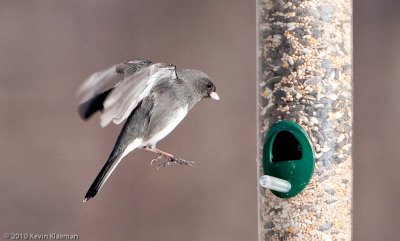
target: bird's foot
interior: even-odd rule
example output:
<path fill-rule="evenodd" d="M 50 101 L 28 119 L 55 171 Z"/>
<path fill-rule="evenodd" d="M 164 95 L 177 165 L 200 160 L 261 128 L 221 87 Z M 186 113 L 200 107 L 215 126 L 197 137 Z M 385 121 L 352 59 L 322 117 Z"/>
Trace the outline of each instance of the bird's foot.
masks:
<path fill-rule="evenodd" d="M 161 155 L 158 156 L 158 157 L 151 160 L 150 165 L 152 165 L 156 163 L 161 159 L 164 157 Z"/>
<path fill-rule="evenodd" d="M 194 164 L 194 162 L 185 160 L 180 158 L 167 156 L 160 155 L 160 156 L 156 158 L 151 161 L 151 164 L 153 164 L 160 161 L 163 157 L 165 161 L 161 161 L 162 162 L 157 165 L 157 169 L 175 164 L 190 166 L 193 166 Z"/>
<path fill-rule="evenodd" d="M 168 160 L 167 165 L 176 164 L 189 166 L 193 166 L 195 162 L 189 161 L 176 157 L 171 157 L 166 159 L 168 159 Z"/>
<path fill-rule="evenodd" d="M 153 159 L 150 163 L 152 165 L 158 162 L 163 158 L 167 159 L 165 160 L 167 161 L 161 162 L 159 165 L 158 163 L 157 169 L 161 168 L 159 167 L 165 167 L 174 164 L 184 165 L 189 166 L 193 166 L 194 164 L 194 162 L 189 161 L 176 157 L 169 153 L 163 151 L 156 148 L 146 148 L 144 149 L 150 151 L 159 155 L 157 158 Z"/>
<path fill-rule="evenodd" d="M 192 166 L 196 163 L 195 162 L 189 161 L 173 156 L 166 156 L 159 154 L 160 155 L 156 158 L 152 160 L 151 159 L 150 165 L 154 165 L 154 164 L 159 162 L 158 166 L 157 164 L 157 169 L 175 164 L 190 166 Z M 164 157 L 164 161 L 163 159 Z"/>

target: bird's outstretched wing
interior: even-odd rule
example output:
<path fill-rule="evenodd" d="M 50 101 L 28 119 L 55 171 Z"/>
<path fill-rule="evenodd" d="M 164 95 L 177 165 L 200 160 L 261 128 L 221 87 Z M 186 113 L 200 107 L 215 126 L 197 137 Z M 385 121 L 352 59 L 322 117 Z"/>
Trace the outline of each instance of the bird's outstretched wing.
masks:
<path fill-rule="evenodd" d="M 145 60 L 131 60 L 115 65 L 107 69 L 97 72 L 91 75 L 79 88 L 77 92 L 77 97 L 79 106 L 78 111 L 82 119 L 87 119 L 93 114 L 97 111 L 103 110 L 103 104 L 105 100 L 112 90 L 122 82 L 137 72 L 146 67 L 150 66 L 152 62 Z"/>
<path fill-rule="evenodd" d="M 107 97 L 103 104 L 104 108 L 100 123 L 102 127 L 107 126 L 112 120 L 115 124 L 119 124 L 127 118 L 136 107 L 140 101 L 148 95 L 157 82 L 163 79 L 175 79 L 176 77 L 175 66 L 165 63 L 156 63 L 142 69 L 121 81 Z"/>

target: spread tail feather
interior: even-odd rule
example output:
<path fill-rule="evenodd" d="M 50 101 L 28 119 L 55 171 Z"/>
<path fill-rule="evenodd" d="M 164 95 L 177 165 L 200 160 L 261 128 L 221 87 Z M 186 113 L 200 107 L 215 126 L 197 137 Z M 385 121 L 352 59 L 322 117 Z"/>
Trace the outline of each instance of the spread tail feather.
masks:
<path fill-rule="evenodd" d="M 98 192 L 102 187 L 108 178 L 122 159 L 124 151 L 120 149 L 116 149 L 118 150 L 113 150 L 109 158 L 97 176 L 87 192 L 83 201 L 84 202 L 88 201 L 90 199 L 95 197 Z"/>

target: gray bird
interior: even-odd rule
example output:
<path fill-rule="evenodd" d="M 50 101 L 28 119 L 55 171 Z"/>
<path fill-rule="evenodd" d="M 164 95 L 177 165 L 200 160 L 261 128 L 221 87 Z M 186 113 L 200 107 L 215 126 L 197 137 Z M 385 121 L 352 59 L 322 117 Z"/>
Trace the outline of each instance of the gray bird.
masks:
<path fill-rule="evenodd" d="M 168 161 L 159 165 L 163 166 L 175 163 L 183 165 L 193 165 L 193 162 L 186 161 L 171 154 L 156 148 L 156 144 L 170 133 L 183 119 L 189 111 L 196 103 L 205 98 L 210 98 L 216 100 L 220 99 L 216 91 L 216 87 L 207 75 L 200 71 L 189 69 L 177 70 L 175 66 L 167 63 L 154 63 L 143 60 L 132 60 L 117 64 L 105 70 L 94 73 L 81 85 L 77 92 L 77 96 L 79 103 L 78 111 L 82 119 L 86 120 L 97 111 L 101 111 L 100 123 L 103 128 L 112 122 L 118 124 L 126 120 L 113 149 L 107 161 L 85 195 L 84 202 L 95 196 L 119 163 L 126 155 L 136 149 L 144 149 L 159 155 L 152 163 L 163 157 Z"/>

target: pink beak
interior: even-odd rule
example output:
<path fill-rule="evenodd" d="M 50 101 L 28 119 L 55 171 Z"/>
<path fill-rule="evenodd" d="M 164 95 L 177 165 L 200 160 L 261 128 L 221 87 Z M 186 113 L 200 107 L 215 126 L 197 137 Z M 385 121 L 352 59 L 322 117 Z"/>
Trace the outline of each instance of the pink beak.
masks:
<path fill-rule="evenodd" d="M 210 95 L 211 99 L 216 100 L 220 100 L 220 99 L 219 95 L 215 92 L 211 92 Z"/>

